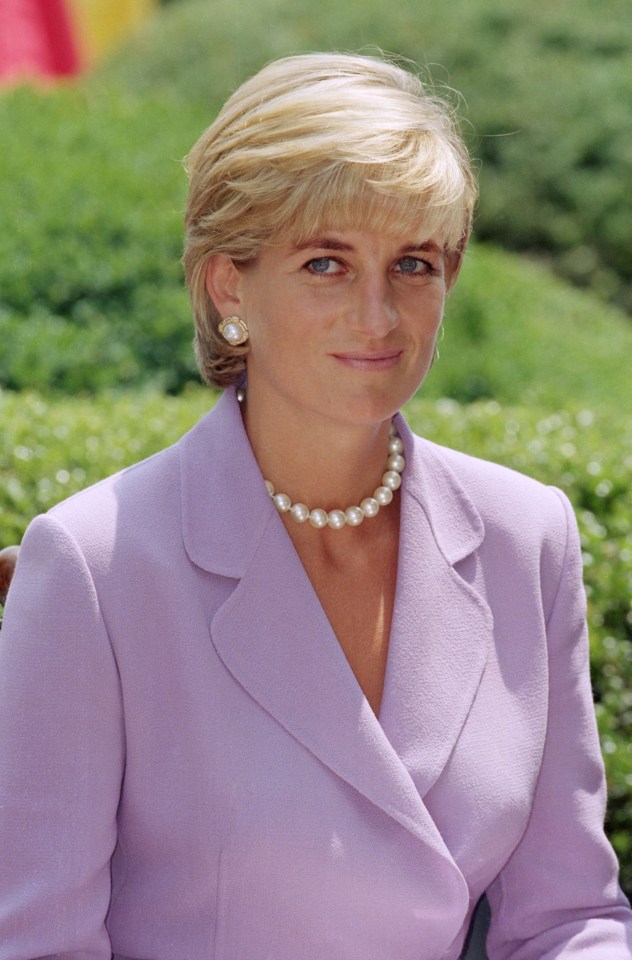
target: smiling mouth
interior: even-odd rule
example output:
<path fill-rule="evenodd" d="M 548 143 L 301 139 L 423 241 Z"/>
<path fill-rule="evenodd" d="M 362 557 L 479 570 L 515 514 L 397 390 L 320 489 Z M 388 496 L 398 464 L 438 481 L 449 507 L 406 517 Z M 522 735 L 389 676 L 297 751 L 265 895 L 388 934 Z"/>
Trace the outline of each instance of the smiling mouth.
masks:
<path fill-rule="evenodd" d="M 389 349 L 378 351 L 356 351 L 336 353 L 331 354 L 336 360 L 353 369 L 378 371 L 390 369 L 397 364 L 403 351 L 400 349 Z"/>

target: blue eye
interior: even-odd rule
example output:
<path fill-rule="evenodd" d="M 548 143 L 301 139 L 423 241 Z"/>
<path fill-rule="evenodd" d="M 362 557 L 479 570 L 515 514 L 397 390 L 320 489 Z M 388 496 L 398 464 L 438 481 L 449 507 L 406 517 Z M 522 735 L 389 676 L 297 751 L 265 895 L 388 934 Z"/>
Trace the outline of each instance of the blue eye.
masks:
<path fill-rule="evenodd" d="M 413 274 L 418 272 L 418 268 L 422 266 L 424 262 L 417 258 L 409 256 L 399 259 L 398 266 L 401 272 L 409 274 Z"/>
<path fill-rule="evenodd" d="M 328 257 L 323 257 L 310 260 L 308 266 L 310 270 L 315 273 L 325 274 L 329 272 L 331 264 L 335 261 Z"/>

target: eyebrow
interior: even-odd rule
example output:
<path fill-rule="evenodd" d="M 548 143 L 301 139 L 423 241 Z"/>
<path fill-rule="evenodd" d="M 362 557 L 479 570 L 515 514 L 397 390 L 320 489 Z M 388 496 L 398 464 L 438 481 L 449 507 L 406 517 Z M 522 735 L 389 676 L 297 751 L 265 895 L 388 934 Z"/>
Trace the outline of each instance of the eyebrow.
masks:
<path fill-rule="evenodd" d="M 305 241 L 293 247 L 298 252 L 303 250 L 312 248 L 327 249 L 341 251 L 350 251 L 354 249 L 352 245 L 332 238 L 324 237 L 317 237 L 313 238 L 309 238 Z"/>
<path fill-rule="evenodd" d="M 349 244 L 331 237 L 323 236 L 319 237 L 309 238 L 307 240 L 294 246 L 294 251 L 299 252 L 308 249 L 323 249 L 337 251 L 352 251 L 355 249 L 352 244 Z M 397 253 L 402 254 L 412 251 L 425 252 L 438 252 L 440 248 L 432 241 L 428 240 L 420 243 L 414 242 L 403 245 Z"/>

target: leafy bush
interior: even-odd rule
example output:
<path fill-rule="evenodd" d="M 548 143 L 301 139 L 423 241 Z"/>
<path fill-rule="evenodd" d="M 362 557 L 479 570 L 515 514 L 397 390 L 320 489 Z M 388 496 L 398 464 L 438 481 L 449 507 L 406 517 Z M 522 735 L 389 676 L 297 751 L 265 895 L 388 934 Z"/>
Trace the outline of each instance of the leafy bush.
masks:
<path fill-rule="evenodd" d="M 630 408 L 630 357 L 632 353 L 632 327 L 625 316 L 604 305 L 597 298 L 569 288 L 565 283 L 548 275 L 540 266 L 508 255 L 487 245 L 476 245 L 468 252 L 459 282 L 449 298 L 446 313 L 444 341 L 440 345 L 440 357 L 423 389 L 426 396 L 445 396 L 464 402 L 490 396 L 510 405 L 532 403 L 550 409 L 562 408 L 569 403 L 614 406 L 623 411 Z"/>
<path fill-rule="evenodd" d="M 179 398 L 163 396 L 156 392 L 116 394 L 104 394 L 96 398 L 68 398 L 49 400 L 35 393 L 0 392 L 0 421 L 3 426 L 3 443 L 0 449 L 0 544 L 20 542 L 26 525 L 35 514 L 47 510 L 62 499 L 131 463 L 142 459 L 173 442 L 202 416 L 214 403 L 214 394 L 200 387 Z"/>
<path fill-rule="evenodd" d="M 78 394 L 115 386 L 149 384 L 175 393 L 197 376 L 191 348 L 192 326 L 179 263 L 186 181 L 179 161 L 200 131 L 200 116 L 168 102 L 76 90 L 57 91 L 46 96 L 20 89 L 0 99 L 0 122 L 14 133 L 13 148 L 0 154 L 0 203 L 8 228 L 0 236 L 0 384 L 13 389 L 29 388 Z M 504 402 L 521 403 L 528 399 L 552 407 L 562 406 L 570 396 L 588 405 L 606 399 L 620 405 L 628 402 L 628 358 L 632 353 L 632 328 L 626 318 L 593 298 L 578 295 L 550 279 L 545 270 L 479 245 L 470 252 L 459 285 L 449 304 L 442 358 L 428 382 L 428 393 L 464 400 L 493 395 Z"/>
<path fill-rule="evenodd" d="M 369 0 L 342 5 L 335 0 L 321 0 L 316 17 L 311 0 L 294 0 L 290 17 L 285 0 L 254 0 L 236 9 L 231 0 L 191 0 L 174 4 L 141 35 L 131 41 L 98 75 L 98 82 L 117 83 L 127 89 L 176 97 L 184 103 L 200 105 L 209 119 L 228 93 L 265 62 L 281 55 L 315 49 L 357 49 L 371 45 L 402 54 L 416 62 L 429 65 L 438 81 L 446 81 L 464 94 L 470 120 L 479 137 L 472 137 L 474 151 L 482 160 L 482 194 L 477 224 L 478 235 L 514 249 L 533 251 L 551 261 L 558 271 L 580 285 L 591 285 L 604 296 L 632 309 L 632 259 L 629 255 L 629 225 L 632 220 L 632 126 L 629 121 L 629 105 L 632 100 L 632 34 L 629 29 L 629 6 L 625 0 L 603 0 L 597 17 L 591 0 L 577 0 L 569 5 L 536 0 L 525 7 L 510 0 L 457 0 L 439 7 L 428 0 L 404 0 L 386 7 L 381 0 Z"/>
<path fill-rule="evenodd" d="M 43 95 L 22 88 L 0 98 L 0 125 L 12 131 L 12 149 L 0 152 L 0 202 L 6 227 L 0 235 L 0 384 L 14 388 L 29 386 L 74 392 L 148 380 L 170 391 L 195 375 L 191 348 L 190 312 L 181 277 L 181 213 L 186 184 L 179 160 L 191 139 L 189 119 L 157 102 L 138 103 L 118 96 L 107 98 L 66 90 Z"/>
<path fill-rule="evenodd" d="M 584 553 L 595 697 L 610 788 L 608 830 L 621 860 L 623 885 L 632 894 L 632 453 L 632 424 L 626 414 L 602 413 L 584 408 L 552 414 L 517 407 L 504 409 L 494 400 L 463 407 L 451 400 L 415 399 L 408 408 L 409 421 L 416 431 L 448 445 L 508 465 L 566 490 L 578 515 Z M 198 388 L 181 397 L 162 397 L 153 393 L 51 401 L 34 394 L 0 393 L 0 420 L 4 426 L 4 443 L 0 453 L 0 544 L 18 543 L 30 518 L 78 489 L 174 441 L 208 409 L 214 399 L 212 393 Z"/>

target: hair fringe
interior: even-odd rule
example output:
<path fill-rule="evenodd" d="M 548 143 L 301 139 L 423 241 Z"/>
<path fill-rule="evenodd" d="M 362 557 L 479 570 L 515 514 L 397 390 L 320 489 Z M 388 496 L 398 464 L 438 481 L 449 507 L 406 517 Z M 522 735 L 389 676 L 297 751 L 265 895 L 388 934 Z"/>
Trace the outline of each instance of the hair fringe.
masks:
<path fill-rule="evenodd" d="M 218 332 L 219 315 L 206 290 L 206 266 L 213 254 L 226 253 L 238 264 L 253 261 L 264 246 L 288 241 L 302 242 L 323 228 L 364 229 L 380 232 L 414 232 L 416 240 L 435 239 L 451 255 L 461 256 L 469 235 L 477 192 L 472 164 L 458 127 L 455 108 L 448 99 L 438 97 L 434 87 L 400 65 L 411 63 L 400 57 L 329 53 L 303 54 L 271 62 L 230 96 L 214 123 L 203 133 L 184 161 L 190 182 L 185 222 L 184 270 L 196 324 L 195 347 L 201 376 L 210 385 L 224 387 L 236 383 L 244 372 L 248 347 L 228 345 Z"/>

